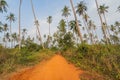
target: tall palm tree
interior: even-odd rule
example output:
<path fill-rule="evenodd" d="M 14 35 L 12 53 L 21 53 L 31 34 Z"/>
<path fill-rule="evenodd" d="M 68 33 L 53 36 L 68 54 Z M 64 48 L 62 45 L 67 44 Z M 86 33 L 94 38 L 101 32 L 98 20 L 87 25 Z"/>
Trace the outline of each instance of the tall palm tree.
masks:
<path fill-rule="evenodd" d="M 18 27 L 19 31 L 18 37 L 19 45 L 19 51 L 21 48 L 21 10 L 22 0 L 18 0 L 20 1 L 19 6 L 19 21 L 18 25 L 19 29 Z"/>
<path fill-rule="evenodd" d="M 71 20 L 69 23 L 70 30 L 74 31 L 73 32 L 73 36 L 74 38 L 78 43 L 78 33 L 77 29 L 76 22 L 75 20 Z M 80 22 L 81 21 L 78 21 L 79 25 L 81 25 Z"/>
<path fill-rule="evenodd" d="M 6 1 L 4 0 L 0 0 L 0 12 L 3 12 L 1 13 L 6 12 L 7 12 L 7 9 L 8 5 Z"/>
<path fill-rule="evenodd" d="M 5 40 L 7 45 L 7 42 L 10 42 L 10 34 L 8 32 L 5 34 L 5 39 L 7 39 Z M 11 44 L 10 47 L 11 47 Z M 6 40 L 7 40 L 7 41 Z"/>
<path fill-rule="evenodd" d="M 82 15 L 87 11 L 87 7 L 86 4 L 82 1 L 79 2 L 81 3 L 78 3 L 76 7 L 77 7 L 77 8 L 76 12 L 80 15 Z"/>
<path fill-rule="evenodd" d="M 36 17 L 34 7 L 32 0 L 31 1 L 32 10 L 35 22 L 35 23 L 39 37 L 40 42 L 41 42 L 43 49 L 44 47 L 42 40 L 42 39 L 39 28 L 40 24 L 39 26 L 39 22 Z"/>
<path fill-rule="evenodd" d="M 64 6 L 64 8 L 62 10 L 62 17 L 63 15 L 66 19 L 67 23 L 67 25 L 69 25 L 68 20 L 69 15 L 70 17 L 70 11 L 71 11 L 68 6 Z M 69 28 L 68 27 L 68 29 L 69 29 Z"/>
<path fill-rule="evenodd" d="M 106 18 L 105 13 L 109 12 L 108 11 L 107 9 L 110 7 L 106 6 L 105 5 L 105 4 L 101 5 L 100 4 L 99 11 L 101 15 L 102 13 L 105 21 L 105 25 L 109 34 L 110 37 L 110 32 L 108 27 Z"/>
<path fill-rule="evenodd" d="M 13 41 L 13 45 L 15 48 L 15 46 L 17 39 L 17 33 L 13 33 L 12 35 Z"/>
<path fill-rule="evenodd" d="M 4 37 L 5 39 L 5 35 L 8 30 L 8 24 L 6 23 L 4 24 L 3 25 Z M 6 41 L 4 39 L 4 45 L 6 48 Z"/>
<path fill-rule="evenodd" d="M 78 34 L 81 41 L 82 43 L 83 41 L 82 34 L 80 30 L 78 21 L 75 9 L 73 3 L 73 2 L 74 1 L 70 0 L 71 5 L 74 16 L 76 23 Z"/>
<path fill-rule="evenodd" d="M 27 33 L 27 29 L 23 28 L 25 29 L 22 29 L 22 41 L 20 42 L 24 43 L 25 41 L 25 36 Z"/>
<path fill-rule="evenodd" d="M 48 41 L 50 44 L 50 25 L 52 22 L 52 16 L 48 16 L 47 21 L 49 25 L 49 32 Z"/>
<path fill-rule="evenodd" d="M 50 35 L 50 25 L 52 22 L 52 16 L 48 16 L 47 21 L 49 25 L 49 37 Z"/>
<path fill-rule="evenodd" d="M 10 23 L 10 36 L 12 33 L 12 27 L 11 26 L 12 22 L 16 21 L 15 20 L 15 17 L 13 13 L 11 13 L 6 17 L 6 21 L 7 19 Z"/>
<path fill-rule="evenodd" d="M 95 0 L 96 5 L 98 13 L 100 20 L 101 24 L 101 28 L 104 36 L 106 40 L 107 45 L 108 44 L 108 40 L 107 35 L 105 29 L 104 25 L 103 27 L 103 22 L 101 14 L 100 14 L 98 2 L 99 1 Z"/>
<path fill-rule="evenodd" d="M 12 40 L 11 36 L 12 34 L 12 27 L 11 26 L 12 22 L 16 21 L 15 20 L 15 17 L 13 13 L 11 13 L 7 16 L 6 21 L 7 19 L 10 23 L 10 40 Z M 12 42 L 11 45 L 12 47 Z"/>
<path fill-rule="evenodd" d="M 77 7 L 76 14 L 77 12 L 79 16 L 82 16 L 82 19 L 84 23 L 84 25 L 86 29 L 89 36 L 90 37 L 91 36 L 90 32 L 88 28 L 88 19 L 89 17 L 86 12 L 87 11 L 87 7 L 85 3 L 82 1 L 79 2 L 81 3 L 78 3 L 76 7 Z M 93 43 L 92 39 L 91 42 L 92 43 Z"/>

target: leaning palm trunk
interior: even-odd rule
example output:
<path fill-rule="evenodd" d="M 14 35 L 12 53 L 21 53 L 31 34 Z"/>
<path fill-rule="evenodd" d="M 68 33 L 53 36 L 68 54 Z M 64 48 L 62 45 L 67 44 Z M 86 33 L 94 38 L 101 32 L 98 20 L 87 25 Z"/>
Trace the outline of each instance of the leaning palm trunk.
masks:
<path fill-rule="evenodd" d="M 39 28 L 39 23 L 36 17 L 33 4 L 32 1 L 32 0 L 31 1 L 32 11 L 34 16 L 35 22 L 36 27 L 38 32 L 40 42 L 41 42 L 43 49 L 44 47 L 42 40 L 42 39 Z"/>
<path fill-rule="evenodd" d="M 19 51 L 21 48 L 21 8 L 22 0 L 20 0 L 19 9 L 19 33 L 18 37 L 19 45 Z"/>
<path fill-rule="evenodd" d="M 76 14 L 73 4 L 72 0 L 70 0 L 71 5 L 72 7 L 73 13 L 75 18 L 76 24 L 77 29 L 79 38 L 80 38 L 81 42 L 83 42 L 82 36 L 79 26 Z"/>
<path fill-rule="evenodd" d="M 102 31 L 106 40 L 107 45 L 108 43 L 108 39 L 106 33 L 106 31 L 103 25 L 103 21 L 102 18 L 98 9 L 99 8 L 97 0 L 95 0 L 97 8 L 98 13 L 101 23 Z"/>

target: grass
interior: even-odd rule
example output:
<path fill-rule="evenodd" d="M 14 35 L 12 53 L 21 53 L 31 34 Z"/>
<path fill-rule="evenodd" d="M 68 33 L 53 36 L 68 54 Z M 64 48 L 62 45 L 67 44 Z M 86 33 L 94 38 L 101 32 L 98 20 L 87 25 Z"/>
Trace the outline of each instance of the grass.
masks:
<path fill-rule="evenodd" d="M 66 51 L 61 51 L 62 55 L 69 61 L 74 64 L 81 69 L 87 72 L 81 76 L 81 80 L 120 80 L 120 45 L 101 45 L 103 44 L 93 45 L 81 44 L 76 47 L 74 47 L 64 50 Z M 38 49 L 40 48 L 35 49 L 35 50 L 30 47 L 30 48 L 22 48 L 20 52 L 19 53 L 17 48 L 13 49 L 8 49 L 1 47 L 0 48 L 0 74 L 8 73 L 13 72 L 18 68 L 25 67 L 33 66 L 44 60 L 48 59 L 56 53 L 57 49 L 55 47 L 55 51 L 54 49 Z M 28 50 L 30 49 L 30 51 Z"/>
<path fill-rule="evenodd" d="M 77 49 L 70 50 L 69 55 L 68 52 L 64 52 L 63 55 L 64 57 L 65 55 L 66 59 L 73 63 L 78 67 L 79 67 L 84 70 L 87 71 L 88 71 L 92 74 L 93 72 L 93 75 L 95 71 L 96 72 L 100 75 L 102 76 L 100 77 L 104 80 L 120 80 L 120 45 L 92 45 L 83 44 L 79 45 Z M 97 79 L 93 78 L 95 79 L 93 80 L 99 80 Z"/>
<path fill-rule="evenodd" d="M 44 50 L 34 51 L 30 51 L 25 49 L 21 49 L 21 50 L 19 53 L 17 48 L 15 49 L 10 49 L 0 48 L 0 74 L 4 74 L 12 72 L 14 72 L 17 68 L 22 67 L 33 66 L 38 63 L 42 61 L 43 60 L 49 59 L 49 58 L 55 54 L 55 53 L 54 51 L 50 51 L 46 49 Z"/>

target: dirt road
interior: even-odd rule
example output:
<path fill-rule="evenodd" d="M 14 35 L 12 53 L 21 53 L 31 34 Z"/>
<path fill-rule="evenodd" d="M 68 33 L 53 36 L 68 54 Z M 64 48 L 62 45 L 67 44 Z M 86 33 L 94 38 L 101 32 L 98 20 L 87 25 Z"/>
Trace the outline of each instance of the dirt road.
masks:
<path fill-rule="evenodd" d="M 10 78 L 10 80 L 80 80 L 79 77 L 82 72 L 82 71 L 79 70 L 79 71 L 71 64 L 68 63 L 63 57 L 59 55 L 56 55 L 49 60 L 39 64 L 32 68 L 26 70 L 19 73 L 18 73 Z"/>

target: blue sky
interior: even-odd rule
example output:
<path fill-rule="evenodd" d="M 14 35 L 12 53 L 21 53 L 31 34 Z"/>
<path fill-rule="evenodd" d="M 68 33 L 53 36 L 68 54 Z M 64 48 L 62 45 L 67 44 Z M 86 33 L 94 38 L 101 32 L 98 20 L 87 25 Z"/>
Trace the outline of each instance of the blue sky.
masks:
<path fill-rule="evenodd" d="M 46 19 L 48 16 L 52 16 L 53 18 L 53 23 L 51 25 L 51 31 L 52 33 L 56 31 L 57 27 L 56 27 L 60 19 L 64 17 L 61 16 L 61 9 L 66 5 L 70 7 L 71 8 L 69 0 L 33 0 L 33 2 L 35 9 L 36 14 L 40 23 L 40 30 L 43 37 L 44 34 L 48 34 L 48 25 L 46 21 Z M 31 7 L 30 0 L 23 0 L 22 5 L 21 25 L 22 28 L 26 28 L 28 30 L 28 34 L 31 36 L 34 36 L 36 34 L 36 30 L 34 29 L 36 29 L 33 22 L 34 20 Z M 106 14 L 109 25 L 115 22 L 116 21 L 120 21 L 120 13 L 119 15 L 116 11 L 119 4 L 120 6 L 120 0 L 99 0 L 97 1 L 101 4 L 105 4 L 109 6 L 110 8 L 109 7 L 109 12 L 110 13 Z M 11 12 L 15 14 L 16 18 L 16 22 L 13 24 L 12 25 L 13 32 L 17 32 L 18 30 L 18 12 L 19 0 L 5 0 L 7 1 L 9 6 L 8 13 L 3 15 L 4 14 L 0 14 L 0 18 L 2 15 L 2 21 L 5 22 L 4 20 L 6 15 L 10 13 Z M 96 8 L 96 6 L 94 0 L 84 0 L 86 3 L 88 7 L 88 13 L 91 19 L 94 20 L 94 21 L 99 27 L 100 23 L 97 13 Z M 73 0 L 75 6 L 77 6 L 75 5 L 81 1 L 83 0 Z M 71 11 L 71 17 L 70 15 L 69 19 L 74 19 Z M 82 19 L 78 16 L 78 17 L 80 20 Z M 101 32 L 99 31 L 98 31 L 99 33 Z"/>

